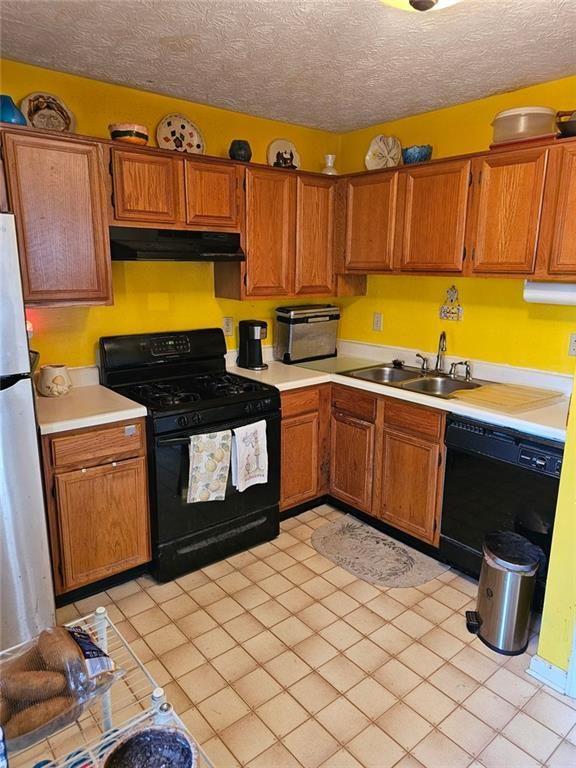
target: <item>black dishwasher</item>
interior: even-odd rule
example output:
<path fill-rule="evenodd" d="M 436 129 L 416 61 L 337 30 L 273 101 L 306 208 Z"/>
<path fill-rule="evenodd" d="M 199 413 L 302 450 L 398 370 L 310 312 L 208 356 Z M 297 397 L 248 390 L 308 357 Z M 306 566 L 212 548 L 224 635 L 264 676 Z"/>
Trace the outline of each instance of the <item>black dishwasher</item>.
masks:
<path fill-rule="evenodd" d="M 545 555 L 545 561 L 540 568 L 535 593 L 535 606 L 540 607 L 543 600 L 548 559 L 550 550 L 564 445 L 556 441 L 536 437 L 505 428 L 449 415 L 446 430 L 447 455 L 440 542 L 440 555 L 444 561 L 471 575 L 478 577 L 482 560 L 482 545 L 486 533 L 496 530 L 512 530 L 522 534 L 541 547 Z"/>

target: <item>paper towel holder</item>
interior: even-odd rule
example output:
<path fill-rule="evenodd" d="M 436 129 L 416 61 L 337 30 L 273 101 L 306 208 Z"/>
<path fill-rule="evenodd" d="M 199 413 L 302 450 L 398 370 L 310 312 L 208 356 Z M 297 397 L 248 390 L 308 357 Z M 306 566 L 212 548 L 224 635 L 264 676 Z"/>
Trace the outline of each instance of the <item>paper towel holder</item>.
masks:
<path fill-rule="evenodd" d="M 524 280 L 523 297 L 525 302 L 532 303 L 572 306 L 576 306 L 576 283 L 565 283 L 534 281 Z"/>

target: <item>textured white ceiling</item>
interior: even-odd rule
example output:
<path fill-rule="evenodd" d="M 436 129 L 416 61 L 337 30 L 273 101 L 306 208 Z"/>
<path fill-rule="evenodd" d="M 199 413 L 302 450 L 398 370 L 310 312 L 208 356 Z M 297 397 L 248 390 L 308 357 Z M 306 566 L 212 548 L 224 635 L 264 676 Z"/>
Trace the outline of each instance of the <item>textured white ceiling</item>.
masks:
<path fill-rule="evenodd" d="M 1 50 L 4 56 L 42 66 L 244 112 L 335 131 L 345 131 L 576 73 L 576 0 L 466 0 L 446 10 L 408 14 L 373 0 L 2 0 Z"/>

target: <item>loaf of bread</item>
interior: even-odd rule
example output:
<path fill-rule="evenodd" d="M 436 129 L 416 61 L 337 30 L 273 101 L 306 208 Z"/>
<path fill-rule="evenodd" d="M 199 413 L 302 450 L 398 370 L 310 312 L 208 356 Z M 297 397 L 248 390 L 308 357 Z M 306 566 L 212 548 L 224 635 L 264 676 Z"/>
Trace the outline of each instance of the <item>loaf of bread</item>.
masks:
<path fill-rule="evenodd" d="M 2 726 L 7 722 L 10 717 L 11 713 L 11 706 L 8 700 L 0 695 L 0 726 Z"/>
<path fill-rule="evenodd" d="M 50 671 L 24 671 L 20 672 L 13 672 L 3 676 L 0 686 L 1 693 L 7 698 L 13 701 L 34 703 L 55 697 L 63 692 L 66 687 L 66 678 L 62 673 Z"/>
<path fill-rule="evenodd" d="M 21 710 L 13 715 L 4 726 L 5 738 L 10 741 L 36 730 L 42 726 L 53 721 L 54 729 L 60 728 L 71 722 L 79 716 L 81 709 L 77 707 L 73 698 L 65 696 L 57 696 Z"/>

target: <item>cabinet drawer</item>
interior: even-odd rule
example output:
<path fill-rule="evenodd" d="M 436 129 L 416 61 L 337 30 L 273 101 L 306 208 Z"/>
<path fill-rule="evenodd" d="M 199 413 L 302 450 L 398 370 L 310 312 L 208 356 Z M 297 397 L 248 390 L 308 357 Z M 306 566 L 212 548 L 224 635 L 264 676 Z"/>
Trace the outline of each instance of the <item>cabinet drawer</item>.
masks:
<path fill-rule="evenodd" d="M 374 422 L 376 417 L 376 397 L 369 394 L 358 389 L 339 386 L 332 387 L 332 408 L 350 414 L 359 418 L 370 422 Z"/>
<path fill-rule="evenodd" d="M 141 420 L 131 422 L 125 422 L 99 429 L 89 430 L 81 430 L 73 434 L 52 438 L 50 446 L 52 463 L 55 469 L 77 466 L 91 466 L 119 458 L 126 458 L 144 453 L 144 426 Z"/>
<path fill-rule="evenodd" d="M 316 386 L 311 388 L 299 389 L 281 393 L 282 418 L 287 418 L 302 414 L 318 411 L 320 406 L 320 391 Z"/>
<path fill-rule="evenodd" d="M 386 426 L 416 434 L 438 441 L 442 435 L 444 420 L 444 413 L 421 406 L 409 404 L 387 399 L 385 406 L 385 414 L 384 418 Z"/>

